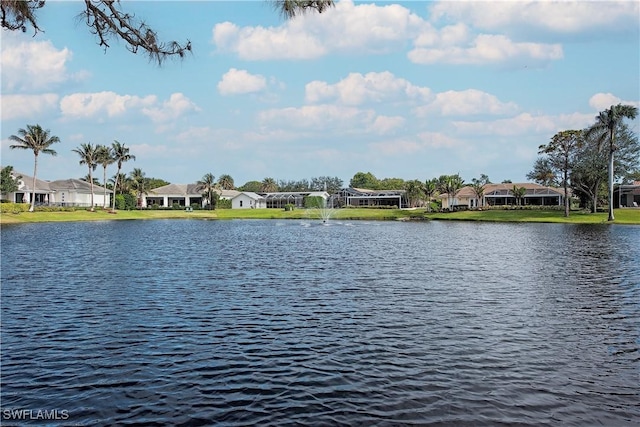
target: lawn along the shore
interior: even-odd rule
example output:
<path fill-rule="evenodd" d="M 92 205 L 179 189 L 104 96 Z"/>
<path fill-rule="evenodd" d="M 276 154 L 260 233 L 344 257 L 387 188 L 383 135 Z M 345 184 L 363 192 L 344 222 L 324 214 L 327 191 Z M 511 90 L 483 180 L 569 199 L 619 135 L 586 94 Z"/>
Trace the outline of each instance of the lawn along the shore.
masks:
<path fill-rule="evenodd" d="M 38 212 L 2 213 L 0 217 L 0 224 L 12 224 L 42 222 L 113 220 L 186 219 L 303 219 L 320 220 L 319 215 L 315 215 L 312 210 L 298 209 L 287 211 L 280 209 L 239 209 L 197 210 L 190 212 L 179 210 L 122 210 L 115 213 L 99 209 L 94 212 L 83 210 L 60 212 Z M 571 212 L 569 217 L 565 218 L 561 210 L 503 210 L 463 211 L 447 213 L 428 213 L 422 209 L 409 210 L 389 209 L 347 208 L 332 210 L 330 220 L 445 220 L 507 222 L 534 222 L 592 224 L 608 223 L 606 213 Z M 616 209 L 614 224 L 633 224 L 640 225 L 640 209 Z"/>

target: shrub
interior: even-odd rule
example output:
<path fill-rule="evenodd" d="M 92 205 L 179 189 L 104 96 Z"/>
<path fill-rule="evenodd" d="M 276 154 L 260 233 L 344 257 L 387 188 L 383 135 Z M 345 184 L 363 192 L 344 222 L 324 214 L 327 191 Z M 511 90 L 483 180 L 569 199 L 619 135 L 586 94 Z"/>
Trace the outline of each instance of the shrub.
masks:
<path fill-rule="evenodd" d="M 295 205 L 290 203 L 284 206 L 284 211 L 293 211 L 295 209 Z"/>
<path fill-rule="evenodd" d="M 29 210 L 30 204 L 28 203 L 21 203 L 3 202 L 0 206 L 0 212 L 3 213 L 16 213 L 26 212 Z"/>
<path fill-rule="evenodd" d="M 225 209 L 230 209 L 232 208 L 232 204 L 230 199 L 219 199 L 216 207 L 218 208 Z"/>

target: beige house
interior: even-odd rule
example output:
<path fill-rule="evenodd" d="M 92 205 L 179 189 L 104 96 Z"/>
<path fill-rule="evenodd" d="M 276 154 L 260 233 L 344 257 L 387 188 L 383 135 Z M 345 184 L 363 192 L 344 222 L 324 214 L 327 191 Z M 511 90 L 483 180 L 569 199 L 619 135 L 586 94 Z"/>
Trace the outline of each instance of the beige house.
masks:
<path fill-rule="evenodd" d="M 483 197 L 479 198 L 474 191 L 472 186 L 464 186 L 452 197 L 446 193 L 439 196 L 442 201 L 442 209 L 459 208 L 480 208 L 484 206 L 492 206 L 515 205 L 516 199 L 512 192 L 513 187 L 523 187 L 526 191 L 521 203 L 523 205 L 552 206 L 561 206 L 564 202 L 564 195 L 562 189 L 547 187 L 534 183 L 505 183 L 501 184 L 485 184 Z"/>

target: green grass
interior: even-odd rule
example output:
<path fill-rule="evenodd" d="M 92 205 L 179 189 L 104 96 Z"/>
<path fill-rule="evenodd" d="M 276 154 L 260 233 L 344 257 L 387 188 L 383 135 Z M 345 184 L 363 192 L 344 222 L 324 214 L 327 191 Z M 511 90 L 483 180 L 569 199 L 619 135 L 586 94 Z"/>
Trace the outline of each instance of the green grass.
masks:
<path fill-rule="evenodd" d="M 590 224 L 607 223 L 608 213 L 597 213 L 593 214 L 579 211 L 573 211 L 568 218 L 564 217 L 564 212 L 556 210 L 489 210 L 487 211 L 464 211 L 449 213 L 444 213 L 426 214 L 430 219 L 445 220 L 481 221 L 504 222 L 532 222 L 555 223 L 567 223 Z M 620 224 L 640 224 L 640 210 L 634 209 L 618 209 L 614 211 L 615 223 Z"/>
<path fill-rule="evenodd" d="M 279 209 L 246 209 L 242 210 L 221 209 L 213 211 L 200 210 L 191 212 L 179 210 L 147 210 L 119 211 L 112 213 L 102 210 L 91 212 L 84 210 L 69 212 L 43 212 L 1 213 L 0 224 L 9 224 L 43 222 L 107 220 L 184 219 L 310 219 L 309 211 L 301 209 L 286 211 Z M 539 222 L 592 224 L 607 223 L 607 213 L 592 213 L 572 212 L 569 218 L 564 218 L 562 211 L 548 210 L 509 210 L 465 211 L 449 213 L 426 213 L 422 210 L 366 209 L 351 208 L 333 210 L 331 220 L 382 220 L 415 219 L 505 222 Z M 615 215 L 617 224 L 633 224 L 640 225 L 640 209 L 617 209 Z"/>

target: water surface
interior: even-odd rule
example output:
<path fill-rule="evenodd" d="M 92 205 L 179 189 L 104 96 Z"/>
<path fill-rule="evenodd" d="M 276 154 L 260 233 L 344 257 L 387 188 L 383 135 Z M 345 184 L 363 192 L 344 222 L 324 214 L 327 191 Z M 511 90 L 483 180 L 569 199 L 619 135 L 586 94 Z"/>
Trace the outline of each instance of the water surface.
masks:
<path fill-rule="evenodd" d="M 317 221 L 227 221 L 163 220 L 18 225 L 2 228 L 2 330 L 2 415 L 6 409 L 67 410 L 70 418 L 59 424 L 102 425 L 122 424 L 263 426 L 310 425 L 550 425 L 633 425 L 640 420 L 640 227 L 607 225 L 350 222 L 331 221 L 324 227 Z"/>

